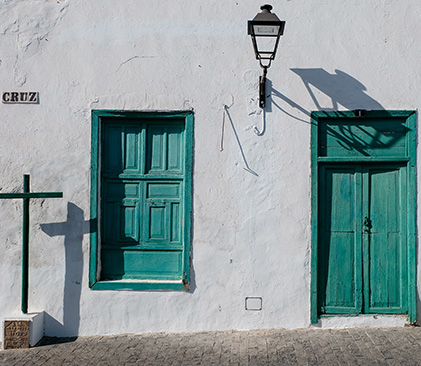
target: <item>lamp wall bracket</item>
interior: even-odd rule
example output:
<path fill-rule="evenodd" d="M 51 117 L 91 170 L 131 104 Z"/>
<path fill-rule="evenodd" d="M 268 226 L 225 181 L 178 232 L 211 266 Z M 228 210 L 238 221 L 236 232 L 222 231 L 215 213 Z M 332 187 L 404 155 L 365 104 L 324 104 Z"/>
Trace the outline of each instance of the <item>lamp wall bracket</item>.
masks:
<path fill-rule="evenodd" d="M 260 78 L 259 83 L 259 104 L 260 108 L 264 109 L 265 108 L 266 96 L 266 80 L 267 70 L 268 66 L 262 66 L 263 70 L 263 74 Z"/>

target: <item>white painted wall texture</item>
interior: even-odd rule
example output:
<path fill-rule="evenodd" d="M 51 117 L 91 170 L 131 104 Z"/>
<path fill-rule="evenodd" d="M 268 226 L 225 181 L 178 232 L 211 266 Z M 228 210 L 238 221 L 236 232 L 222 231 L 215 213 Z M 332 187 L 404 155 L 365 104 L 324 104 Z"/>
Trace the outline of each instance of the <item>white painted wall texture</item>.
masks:
<path fill-rule="evenodd" d="M 258 101 L 258 80 L 261 70 L 254 56 L 246 24 L 259 10 L 259 3 L 249 0 L 209 1 L 13 0 L 2 0 L 0 4 L 0 70 L 1 90 L 40 91 L 39 105 L 0 105 L 0 192 L 22 191 L 22 174 L 31 173 L 32 191 L 64 191 L 63 199 L 31 200 L 29 312 L 46 311 L 45 333 L 52 336 L 270 328 L 310 327 L 310 112 L 315 110 L 390 109 L 417 110 L 421 104 L 420 42 L 421 12 L 418 0 L 395 1 L 385 0 L 348 1 L 322 0 L 305 1 L 287 0 L 273 3 L 274 11 L 286 24 L 277 57 L 268 73 L 272 87 L 263 128 Z M 192 268 L 192 291 L 186 292 L 91 291 L 88 287 L 91 109 L 158 110 L 183 110 L 194 108 L 194 170 Z M 22 205 L 20 200 L 1 200 L 0 205 L 0 318 L 20 313 Z M 263 311 L 245 311 L 246 296 L 263 297 Z M 223 104 L 229 105 L 229 118 L 225 120 L 224 150 L 220 151 Z M 348 318 L 343 318 L 338 325 L 352 325 Z M 260 137 L 253 132 L 254 126 L 264 132 Z M 312 83 L 309 91 L 302 80 Z"/>

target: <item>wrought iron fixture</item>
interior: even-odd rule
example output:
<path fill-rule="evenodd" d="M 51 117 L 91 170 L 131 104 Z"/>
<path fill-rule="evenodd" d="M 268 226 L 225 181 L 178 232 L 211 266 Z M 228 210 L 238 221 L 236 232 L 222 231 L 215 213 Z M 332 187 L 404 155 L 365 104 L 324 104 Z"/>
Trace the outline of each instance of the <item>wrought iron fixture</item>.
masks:
<path fill-rule="evenodd" d="M 285 25 L 285 21 L 281 21 L 273 12 L 271 14 L 272 6 L 268 4 L 261 6 L 262 12 L 257 14 L 253 20 L 248 21 L 248 34 L 251 36 L 256 57 L 263 69 L 263 76 L 260 77 L 259 98 L 259 106 L 263 109 L 265 106 L 266 92 L 265 92 L 267 69 L 271 66 L 271 62 L 275 57 L 280 37 L 283 33 Z"/>

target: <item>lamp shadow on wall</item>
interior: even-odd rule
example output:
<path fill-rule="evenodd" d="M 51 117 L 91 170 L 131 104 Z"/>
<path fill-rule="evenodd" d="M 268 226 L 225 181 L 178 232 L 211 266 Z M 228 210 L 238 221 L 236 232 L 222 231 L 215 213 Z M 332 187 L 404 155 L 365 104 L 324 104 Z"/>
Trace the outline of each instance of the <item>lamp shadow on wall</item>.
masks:
<path fill-rule="evenodd" d="M 335 70 L 335 74 L 331 74 L 320 68 L 314 69 L 290 69 L 295 73 L 300 76 L 317 109 L 315 110 L 324 111 L 336 111 L 339 113 L 345 110 L 354 110 L 359 109 L 383 111 L 386 118 L 388 113 L 381 104 L 366 93 L 366 87 L 360 82 L 351 76 L 339 70 Z M 354 122 L 349 122 L 340 123 L 335 129 L 331 126 L 327 127 L 327 134 L 337 139 L 340 145 L 348 150 L 355 150 L 364 155 L 368 156 L 371 149 L 386 149 L 398 143 L 405 135 L 407 129 L 403 124 L 401 127 L 402 133 L 387 134 L 378 125 L 367 122 L 362 118 L 358 118 Z M 281 111 L 292 118 L 304 123 L 311 124 L 311 112 L 272 87 L 270 95 L 270 102 Z M 282 101 L 299 112 L 296 116 L 291 112 L 287 111 L 288 107 L 283 105 Z M 319 99 L 323 99 L 324 103 L 329 99 L 332 106 L 324 107 Z M 309 118 L 306 120 L 303 114 Z M 361 134 L 366 137 L 361 138 Z"/>
<path fill-rule="evenodd" d="M 45 325 L 46 329 L 50 332 L 58 334 L 61 336 L 75 336 L 79 333 L 80 317 L 80 307 L 81 287 L 83 272 L 83 254 L 82 247 L 83 235 L 90 232 L 90 220 L 84 220 L 84 211 L 73 203 L 68 202 L 67 209 L 67 218 L 65 222 L 57 223 L 40 224 L 41 230 L 51 237 L 56 236 L 64 236 L 65 258 L 65 274 L 64 285 L 63 308 L 63 320 L 62 324 L 47 314 L 46 313 Z"/>
<path fill-rule="evenodd" d="M 304 69 L 296 68 L 289 69 L 299 76 L 303 82 L 317 109 L 326 111 L 330 110 L 334 111 L 338 110 L 340 105 L 349 110 L 361 109 L 374 110 L 384 110 L 383 106 L 377 101 L 367 94 L 367 88 L 359 81 L 350 75 L 340 70 L 336 70 L 331 74 L 321 68 Z M 332 107 L 323 107 L 316 96 L 317 91 L 323 93 L 331 99 Z"/>
<path fill-rule="evenodd" d="M 335 74 L 331 74 L 320 68 L 316 69 L 290 69 L 295 73 L 300 76 L 315 105 L 319 111 L 336 111 L 340 113 L 340 106 L 345 107 L 346 110 L 353 110 L 360 109 L 382 111 L 386 118 L 388 113 L 381 104 L 366 93 L 366 87 L 360 82 L 351 76 L 339 70 L 335 70 Z M 387 149 L 399 143 L 405 136 L 408 129 L 403 123 L 400 127 L 400 131 L 395 131 L 391 132 L 386 130 L 379 125 L 364 120 L 364 117 L 357 117 L 354 122 L 347 121 L 339 123 L 336 128 L 333 126 L 327 126 L 327 135 L 334 137 L 342 147 L 348 150 L 354 150 L 366 156 L 370 155 L 372 149 Z M 273 104 L 279 109 L 293 118 L 306 123 L 310 124 L 311 112 L 302 107 L 284 95 L 272 88 L 271 95 L 281 99 L 292 107 L 298 110 L 309 117 L 308 121 L 293 115 L 281 107 L 277 102 L 273 101 Z M 324 95 L 323 99 L 326 101 L 326 95 L 330 100 L 333 106 L 324 108 L 315 93 Z"/>
<path fill-rule="evenodd" d="M 291 68 L 290 70 L 300 77 L 315 106 L 315 110 L 322 111 L 339 111 L 342 105 L 343 110 L 367 109 L 368 110 L 384 110 L 384 107 L 377 101 L 368 95 L 366 86 L 350 75 L 340 70 L 336 70 L 332 74 L 321 68 Z M 304 123 L 310 124 L 311 111 L 307 110 L 299 104 L 277 90 L 271 87 L 268 102 L 290 117 Z M 287 111 L 279 100 L 310 118 L 308 120 Z M 322 103 L 317 97 L 322 94 L 330 99 L 331 106 L 324 107 Z"/>

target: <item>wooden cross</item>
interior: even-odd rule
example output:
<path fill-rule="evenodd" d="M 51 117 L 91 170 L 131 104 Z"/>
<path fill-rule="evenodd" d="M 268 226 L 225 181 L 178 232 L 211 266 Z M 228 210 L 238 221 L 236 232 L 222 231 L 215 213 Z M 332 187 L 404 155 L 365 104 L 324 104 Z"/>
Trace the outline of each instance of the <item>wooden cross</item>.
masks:
<path fill-rule="evenodd" d="M 28 298 L 29 276 L 29 202 L 30 198 L 59 198 L 63 197 L 63 192 L 44 192 L 40 193 L 30 192 L 30 175 L 24 175 L 23 184 L 23 193 L 0 193 L 0 199 L 23 199 L 23 217 L 22 240 L 22 290 L 21 309 L 24 314 L 26 314 L 28 309 Z"/>

